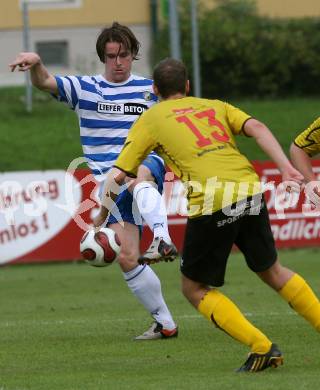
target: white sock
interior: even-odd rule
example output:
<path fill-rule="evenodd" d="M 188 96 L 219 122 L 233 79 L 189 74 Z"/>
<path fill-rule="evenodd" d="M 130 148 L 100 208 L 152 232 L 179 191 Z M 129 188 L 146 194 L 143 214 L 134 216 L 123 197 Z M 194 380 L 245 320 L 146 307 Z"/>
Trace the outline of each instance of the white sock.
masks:
<path fill-rule="evenodd" d="M 139 182 L 135 187 L 133 191 L 133 197 L 135 200 L 139 211 L 145 221 L 149 227 L 153 232 L 155 237 L 162 237 L 166 243 L 170 243 L 172 242 L 169 234 L 168 227 L 166 208 L 164 200 L 159 192 L 155 189 L 151 183 L 147 182 Z"/>
<path fill-rule="evenodd" d="M 161 288 L 161 284 L 159 279 L 152 269 L 147 265 L 139 265 L 129 272 L 124 272 L 123 274 L 128 286 L 132 292 L 149 312 L 154 319 L 161 324 L 162 324 L 165 329 L 171 330 L 176 327 L 170 312 L 163 298 Z"/>

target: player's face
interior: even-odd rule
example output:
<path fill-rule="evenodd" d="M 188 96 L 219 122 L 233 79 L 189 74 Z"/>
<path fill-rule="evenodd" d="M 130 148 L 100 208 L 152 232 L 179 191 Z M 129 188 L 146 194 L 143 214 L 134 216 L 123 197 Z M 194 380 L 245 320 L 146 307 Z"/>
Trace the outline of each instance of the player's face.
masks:
<path fill-rule="evenodd" d="M 107 42 L 105 48 L 105 78 L 109 81 L 115 83 L 120 83 L 125 81 L 129 78 L 131 70 L 133 58 L 131 52 L 126 49 L 123 45 L 117 42 Z"/>

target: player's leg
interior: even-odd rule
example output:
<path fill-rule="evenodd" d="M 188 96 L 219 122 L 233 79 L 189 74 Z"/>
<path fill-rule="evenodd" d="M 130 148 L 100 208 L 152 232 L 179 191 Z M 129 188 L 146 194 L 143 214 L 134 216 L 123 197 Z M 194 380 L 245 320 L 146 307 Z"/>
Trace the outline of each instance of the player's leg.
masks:
<path fill-rule="evenodd" d="M 263 354 L 269 352 L 272 343 L 262 332 L 251 324 L 244 316 L 236 305 L 226 296 L 216 289 L 209 289 L 206 285 L 193 281 L 182 274 L 182 290 L 184 295 L 195 308 L 211 322 L 217 327 L 240 342 L 250 347 L 252 352 Z"/>
<path fill-rule="evenodd" d="M 285 267 L 283 267 L 277 259 L 277 253 L 270 225 L 267 208 L 262 200 L 262 207 L 259 215 L 249 215 L 243 218 L 241 230 L 236 242 L 238 246 L 244 254 L 248 265 L 261 279 L 280 294 L 290 305 L 295 311 L 301 315 L 315 327 L 320 332 L 320 302 L 307 283 L 302 277 Z M 254 241 L 251 237 L 255 237 Z"/>
<path fill-rule="evenodd" d="M 128 286 L 131 291 L 149 312 L 156 322 L 153 327 L 143 339 L 153 339 L 163 337 L 176 337 L 178 333 L 176 325 L 173 320 L 170 312 L 164 300 L 161 289 L 161 284 L 159 279 L 152 269 L 147 265 L 138 265 L 140 233 L 139 227 L 135 225 L 132 209 L 132 204 L 133 200 L 132 195 L 128 190 L 124 190 L 117 198 L 116 202 L 117 210 L 116 214 L 111 213 L 106 224 L 110 227 L 117 233 L 121 243 L 121 251 L 119 257 L 119 263 Z"/>
<path fill-rule="evenodd" d="M 153 329 L 153 333 L 143 339 L 154 339 L 162 337 L 168 337 L 177 336 L 177 328 L 174 322 L 171 314 L 164 300 L 162 293 L 160 280 L 150 266 L 146 265 L 140 265 L 136 262 L 139 256 L 139 231 L 138 227 L 130 223 L 124 222 L 123 227 L 119 224 L 107 225 L 116 232 L 121 242 L 121 250 L 118 261 L 123 273 L 124 278 L 129 288 L 139 301 L 146 309 L 154 319 L 158 329 Z"/>
<path fill-rule="evenodd" d="M 259 371 L 268 367 L 282 363 L 281 353 L 263 333 L 247 320 L 235 304 L 227 297 L 215 288 L 211 288 L 207 286 L 223 286 L 227 259 L 229 255 L 237 229 L 232 224 L 217 228 L 217 222 L 220 217 L 225 218 L 220 211 L 211 216 L 188 220 L 186 231 L 184 248 L 181 266 L 182 278 L 182 289 L 185 296 L 194 307 L 218 328 L 222 330 L 240 342 L 251 348 L 251 353 L 245 364 L 241 367 L 241 371 Z"/>
<path fill-rule="evenodd" d="M 319 300 L 308 284 L 300 275 L 281 265 L 279 261 L 276 261 L 270 268 L 265 271 L 257 273 L 260 278 L 271 287 L 277 291 L 289 304 L 296 312 L 302 316 L 320 333 L 320 304 Z"/>
<path fill-rule="evenodd" d="M 172 241 L 169 234 L 166 208 L 165 203 L 161 195 L 163 189 L 163 185 L 165 170 L 162 161 L 155 157 L 149 156 L 142 164 L 139 168 L 137 178 L 134 183 L 133 196 L 139 212 L 153 233 L 154 235 L 153 241 L 145 253 L 141 256 L 140 261 L 147 263 L 154 263 L 160 261 L 173 261 L 177 255 L 177 250 Z"/>
<path fill-rule="evenodd" d="M 154 177 L 151 172 L 149 167 L 142 165 L 138 169 L 137 178 L 134 183 L 133 196 L 137 204 L 139 212 L 154 234 L 154 236 L 162 237 L 168 244 L 172 242 L 168 229 L 166 207 L 160 191 Z"/>

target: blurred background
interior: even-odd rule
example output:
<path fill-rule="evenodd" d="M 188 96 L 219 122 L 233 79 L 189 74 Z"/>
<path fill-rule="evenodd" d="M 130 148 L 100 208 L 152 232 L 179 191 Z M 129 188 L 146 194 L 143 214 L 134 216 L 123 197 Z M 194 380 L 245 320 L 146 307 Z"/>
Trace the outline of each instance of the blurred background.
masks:
<path fill-rule="evenodd" d="M 8 60 L 14 58 L 18 52 L 25 49 L 26 41 L 23 31 L 27 16 L 28 30 L 27 46 L 29 50 L 38 52 L 53 73 L 66 74 L 95 73 L 101 71 L 101 65 L 95 52 L 95 40 L 102 27 L 116 20 L 131 27 L 141 43 L 141 59 L 135 63 L 135 71 L 141 74 L 150 76 L 152 65 L 158 60 L 173 53 L 182 57 L 193 76 L 192 47 L 193 42 L 192 15 L 196 12 L 198 46 L 199 50 L 202 95 L 206 97 L 219 96 L 276 96 L 294 93 L 308 95 L 316 93 L 319 74 L 318 53 L 320 31 L 319 27 L 320 3 L 316 0 L 281 0 L 193 0 L 122 0 L 120 6 L 116 0 L 12 0 L 1 0 L 0 27 L 0 85 L 12 85 L 24 82 L 22 74 L 8 72 Z M 24 4 L 28 5 L 26 15 L 24 13 Z"/>

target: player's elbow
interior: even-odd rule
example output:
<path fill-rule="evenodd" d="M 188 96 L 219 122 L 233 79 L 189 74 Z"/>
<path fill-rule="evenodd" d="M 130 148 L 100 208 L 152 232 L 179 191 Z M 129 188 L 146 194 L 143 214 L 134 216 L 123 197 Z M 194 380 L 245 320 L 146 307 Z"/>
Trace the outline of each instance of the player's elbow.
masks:
<path fill-rule="evenodd" d="M 33 86 L 42 91 L 54 94 L 54 95 L 58 95 L 58 88 L 57 83 L 55 77 L 49 74 L 47 75 L 43 75 L 42 77 L 38 77 L 32 76 L 31 80 L 33 85 Z"/>
<path fill-rule="evenodd" d="M 243 129 L 245 134 L 248 136 L 256 138 L 264 132 L 269 130 L 268 129 L 265 124 L 253 118 L 250 118 L 245 124 Z"/>

